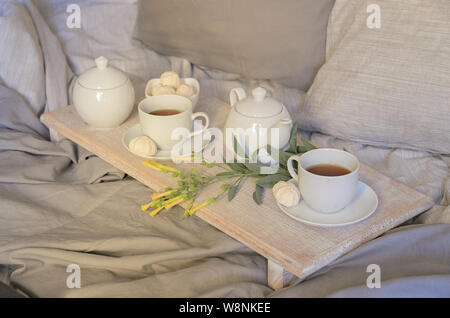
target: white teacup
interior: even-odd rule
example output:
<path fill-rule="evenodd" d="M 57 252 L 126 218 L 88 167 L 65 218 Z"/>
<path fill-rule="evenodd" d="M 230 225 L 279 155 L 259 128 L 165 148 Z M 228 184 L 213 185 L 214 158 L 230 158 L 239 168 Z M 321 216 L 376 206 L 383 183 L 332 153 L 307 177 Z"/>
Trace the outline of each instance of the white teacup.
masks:
<path fill-rule="evenodd" d="M 301 156 L 295 155 L 289 158 L 287 162 L 288 171 L 297 182 L 303 199 L 311 208 L 318 212 L 325 213 L 334 213 L 346 207 L 354 198 L 357 192 L 358 181 L 360 164 L 358 159 L 353 155 L 343 150 L 327 148 L 322 148 L 309 151 Z M 331 165 L 341 167 L 346 169 L 351 172 L 338 176 L 324 176 L 307 171 L 312 167 L 318 165 Z M 294 171 L 293 161 L 298 162 L 298 174 Z"/>
<path fill-rule="evenodd" d="M 180 141 L 172 139 L 172 132 L 178 128 L 184 128 L 192 132 L 193 122 L 197 117 L 204 117 L 205 123 L 201 130 L 190 133 L 190 136 L 203 133 L 209 127 L 209 118 L 207 114 L 203 112 L 199 112 L 193 113 L 193 108 L 192 103 L 188 98 L 177 95 L 160 95 L 158 96 L 150 96 L 141 101 L 138 106 L 138 110 L 141 128 L 144 134 L 148 136 L 154 140 L 160 150 L 170 150 Z M 160 110 L 175 110 L 180 112 L 172 115 L 153 115 L 151 113 Z"/>

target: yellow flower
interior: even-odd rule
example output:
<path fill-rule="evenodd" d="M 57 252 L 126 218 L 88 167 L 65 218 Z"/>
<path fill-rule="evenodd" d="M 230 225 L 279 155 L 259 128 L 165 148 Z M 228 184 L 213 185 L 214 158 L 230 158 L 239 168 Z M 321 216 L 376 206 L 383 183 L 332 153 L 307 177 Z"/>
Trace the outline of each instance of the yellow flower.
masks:
<path fill-rule="evenodd" d="M 147 166 L 153 169 L 160 171 L 167 170 L 165 171 L 176 172 L 181 173 L 181 171 L 163 164 L 161 164 L 151 160 L 147 160 L 146 162 L 143 162 L 143 165 Z"/>
<path fill-rule="evenodd" d="M 167 196 L 176 192 L 177 191 L 175 188 L 174 190 L 170 190 L 165 192 L 159 193 L 154 193 L 152 196 L 152 200 L 154 200 L 162 197 Z"/>
<path fill-rule="evenodd" d="M 179 196 L 172 198 L 164 202 L 163 207 L 165 207 L 167 211 L 168 210 L 175 205 L 179 203 L 184 201 L 187 197 L 184 195 L 179 195 Z"/>
<path fill-rule="evenodd" d="M 162 207 L 163 206 L 159 207 L 151 211 L 149 214 L 153 217 L 160 211 L 164 208 Z"/>
<path fill-rule="evenodd" d="M 141 209 L 143 213 L 144 212 L 147 211 L 150 206 L 151 206 L 153 202 L 150 202 L 150 203 L 143 205 L 141 205 Z"/>
<path fill-rule="evenodd" d="M 198 210 L 216 201 L 218 199 L 216 198 L 212 198 L 208 200 L 195 207 L 189 211 L 189 215 L 191 215 L 197 211 Z"/>
<path fill-rule="evenodd" d="M 148 210 L 148 208 L 149 208 L 156 205 L 156 204 L 160 202 L 160 200 L 155 200 L 147 204 L 143 205 L 141 205 L 141 210 L 144 212 Z"/>
<path fill-rule="evenodd" d="M 162 205 L 156 209 L 151 212 L 152 214 L 154 211 L 154 215 L 160 211 L 161 209 L 166 208 L 166 210 L 168 210 L 174 206 L 188 199 L 188 196 L 184 195 L 180 195 L 173 198 L 164 201 L 164 199 L 155 200 L 147 204 L 141 205 L 141 211 L 146 212 L 150 207 L 157 206 L 162 203 Z"/>
<path fill-rule="evenodd" d="M 193 155 L 184 157 L 174 157 L 173 159 L 174 161 L 178 161 L 195 162 L 197 160 L 201 160 L 202 158 L 202 154 L 200 153 L 194 153 Z"/>
<path fill-rule="evenodd" d="M 146 162 L 142 162 L 143 165 L 153 169 L 153 170 L 162 171 L 160 168 L 155 165 L 154 166 L 151 162 L 150 164 L 150 160 Z"/>
<path fill-rule="evenodd" d="M 168 210 L 174 206 L 180 203 L 181 203 L 186 200 L 185 196 L 180 196 L 175 198 L 177 200 L 174 200 L 168 204 L 166 206 L 165 204 L 165 209 Z"/>
<path fill-rule="evenodd" d="M 190 203 L 186 208 L 183 215 L 183 219 L 185 219 L 187 215 L 188 214 L 190 209 L 192 208 L 194 201 L 191 201 Z"/>

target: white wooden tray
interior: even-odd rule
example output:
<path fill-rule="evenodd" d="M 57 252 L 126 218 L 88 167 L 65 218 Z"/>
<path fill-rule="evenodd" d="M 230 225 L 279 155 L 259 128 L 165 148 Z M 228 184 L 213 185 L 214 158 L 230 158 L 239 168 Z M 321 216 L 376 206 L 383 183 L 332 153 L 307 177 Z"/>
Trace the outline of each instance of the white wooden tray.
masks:
<path fill-rule="evenodd" d="M 283 287 L 283 269 L 299 277 L 304 277 L 318 270 L 363 243 L 406 221 L 431 207 L 433 203 L 430 198 L 410 188 L 383 175 L 366 165 L 361 164 L 360 179 L 375 190 L 379 199 L 379 205 L 375 213 L 363 222 L 353 225 L 335 228 L 323 228 L 307 225 L 293 220 L 279 210 L 270 191 L 266 191 L 263 206 L 258 206 L 252 201 L 254 186 L 253 182 L 248 180 L 233 201 L 221 200 L 198 211 L 197 216 L 234 238 L 268 259 L 268 284 L 276 289 Z M 88 126 L 81 120 L 73 106 L 68 106 L 46 114 L 41 117 L 42 122 L 59 133 L 75 142 L 152 189 L 158 191 L 168 186 L 174 186 L 175 182 L 165 174 L 148 168 L 142 165 L 143 159 L 129 152 L 122 146 L 121 139 L 124 132 L 139 121 L 135 111 L 124 124 L 114 129 L 95 129 Z M 184 164 L 175 166 L 179 169 L 190 168 L 192 165 Z"/>

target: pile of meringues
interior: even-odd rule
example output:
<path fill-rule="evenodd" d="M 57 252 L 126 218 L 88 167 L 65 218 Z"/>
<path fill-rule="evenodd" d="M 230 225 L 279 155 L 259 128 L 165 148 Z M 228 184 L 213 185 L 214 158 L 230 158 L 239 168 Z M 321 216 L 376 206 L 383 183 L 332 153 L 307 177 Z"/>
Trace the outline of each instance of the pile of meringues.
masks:
<path fill-rule="evenodd" d="M 152 87 L 151 92 L 153 96 L 161 95 L 174 94 L 182 96 L 187 97 L 193 96 L 195 93 L 192 87 L 186 84 L 182 84 L 178 75 L 174 72 L 168 71 L 170 72 L 165 72 L 161 74 L 160 79 L 160 83 Z"/>

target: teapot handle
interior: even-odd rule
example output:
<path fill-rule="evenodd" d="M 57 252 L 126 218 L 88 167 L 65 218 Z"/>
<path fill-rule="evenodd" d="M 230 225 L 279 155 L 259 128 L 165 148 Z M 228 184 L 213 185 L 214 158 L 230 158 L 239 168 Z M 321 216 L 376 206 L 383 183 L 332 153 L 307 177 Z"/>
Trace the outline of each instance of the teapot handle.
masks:
<path fill-rule="evenodd" d="M 239 87 L 240 88 L 233 88 L 230 92 L 230 103 L 232 107 L 236 102 L 246 98 L 247 97 L 246 93 L 244 89 Z"/>

